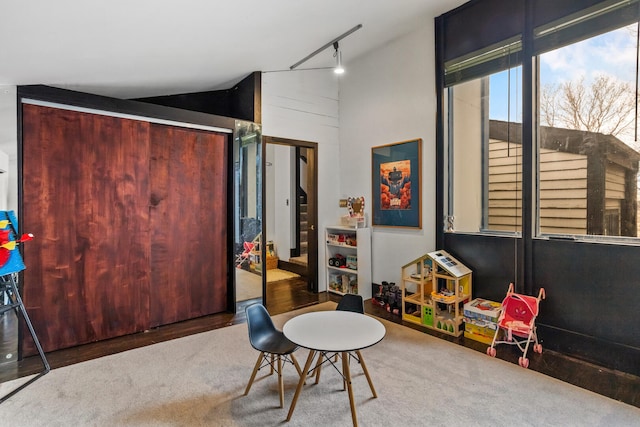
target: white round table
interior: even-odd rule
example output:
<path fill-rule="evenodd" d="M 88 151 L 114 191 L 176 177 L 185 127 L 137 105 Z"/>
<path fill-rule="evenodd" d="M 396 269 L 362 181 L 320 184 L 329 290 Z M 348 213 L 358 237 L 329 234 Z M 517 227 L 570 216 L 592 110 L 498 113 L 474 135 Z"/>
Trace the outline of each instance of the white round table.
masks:
<path fill-rule="evenodd" d="M 373 345 L 382 340 L 385 335 L 386 331 L 382 323 L 372 317 L 357 313 L 345 311 L 322 311 L 303 314 L 293 318 L 286 322 L 283 328 L 283 332 L 288 339 L 299 346 L 312 350 L 338 352 L 359 350 Z"/>
<path fill-rule="evenodd" d="M 320 311 L 302 314 L 293 318 L 286 322 L 283 328 L 284 335 L 291 341 L 299 346 L 310 350 L 287 417 L 287 422 L 291 418 L 299 395 L 316 353 L 319 353 L 318 360 L 315 369 L 317 383 L 319 379 L 320 369 L 323 357 L 329 352 L 342 353 L 342 373 L 349 396 L 353 424 L 357 427 L 357 418 L 351 383 L 349 364 L 350 352 L 354 352 L 361 365 L 374 397 L 377 395 L 360 350 L 374 345 L 382 340 L 387 332 L 384 325 L 376 319 L 363 314 L 345 311 Z"/>

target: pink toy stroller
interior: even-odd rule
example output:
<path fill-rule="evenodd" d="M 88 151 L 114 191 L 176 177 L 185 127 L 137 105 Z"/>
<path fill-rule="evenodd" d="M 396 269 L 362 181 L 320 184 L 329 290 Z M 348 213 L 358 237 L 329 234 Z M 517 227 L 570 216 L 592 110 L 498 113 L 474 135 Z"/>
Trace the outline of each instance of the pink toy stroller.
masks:
<path fill-rule="evenodd" d="M 245 262 L 249 262 L 249 258 L 252 251 L 254 247 L 254 243 L 252 242 L 245 242 L 243 243 L 244 251 L 236 256 L 235 264 L 236 262 L 236 268 L 242 268 L 242 267 Z"/>
<path fill-rule="evenodd" d="M 542 345 L 538 343 L 535 323 L 539 310 L 539 303 L 541 299 L 545 299 L 545 293 L 544 288 L 541 288 L 537 297 L 530 296 L 514 293 L 514 286 L 512 282 L 509 286 L 507 294 L 502 303 L 502 311 L 498 319 L 498 325 L 491 345 L 487 350 L 487 354 L 494 358 L 496 354 L 495 344 L 507 344 L 516 345 L 523 353 L 518 362 L 521 367 L 526 368 L 529 366 L 529 360 L 526 356 L 530 343 L 534 341 L 533 351 L 537 353 L 542 353 Z M 505 331 L 502 340 L 497 340 L 501 329 Z"/>

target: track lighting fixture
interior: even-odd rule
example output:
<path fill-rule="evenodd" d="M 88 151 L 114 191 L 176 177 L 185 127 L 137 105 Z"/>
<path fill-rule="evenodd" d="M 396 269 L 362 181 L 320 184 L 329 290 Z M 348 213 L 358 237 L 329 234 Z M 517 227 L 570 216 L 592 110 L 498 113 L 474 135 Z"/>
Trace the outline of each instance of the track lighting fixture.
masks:
<path fill-rule="evenodd" d="M 293 70 L 300 65 L 326 49 L 331 46 L 333 46 L 335 50 L 334 55 L 336 59 L 336 66 L 333 71 L 338 74 L 344 73 L 344 68 L 342 67 L 342 63 L 341 52 L 339 48 L 338 42 L 349 35 L 361 28 L 362 28 L 362 24 L 358 24 L 358 25 L 326 44 L 293 65 L 288 69 Z"/>
<path fill-rule="evenodd" d="M 334 50 L 335 48 L 334 56 L 336 59 L 336 66 L 334 69 L 334 73 L 339 74 L 343 74 L 345 70 L 344 69 L 342 65 L 341 53 L 338 42 L 337 41 L 333 43 Z"/>

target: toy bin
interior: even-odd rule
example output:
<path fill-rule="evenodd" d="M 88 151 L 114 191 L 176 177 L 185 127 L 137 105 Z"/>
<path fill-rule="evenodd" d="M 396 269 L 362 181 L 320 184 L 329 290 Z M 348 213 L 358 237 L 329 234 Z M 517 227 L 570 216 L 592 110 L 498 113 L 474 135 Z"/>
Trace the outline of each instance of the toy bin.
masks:
<path fill-rule="evenodd" d="M 477 298 L 464 305 L 464 315 L 465 327 L 464 334 L 465 338 L 472 339 L 487 344 L 491 344 L 494 336 L 498 327 L 497 323 L 502 307 L 500 303 L 479 298 Z"/>
<path fill-rule="evenodd" d="M 267 256 L 266 261 L 266 269 L 268 270 L 272 269 L 276 269 L 278 268 L 278 264 L 279 258 L 275 256 Z"/>

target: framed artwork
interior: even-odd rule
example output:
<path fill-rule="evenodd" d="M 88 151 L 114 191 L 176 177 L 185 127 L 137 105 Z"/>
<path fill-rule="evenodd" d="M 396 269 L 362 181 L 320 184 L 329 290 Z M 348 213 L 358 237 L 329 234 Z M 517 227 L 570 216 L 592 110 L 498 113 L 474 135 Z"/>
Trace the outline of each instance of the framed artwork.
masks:
<path fill-rule="evenodd" d="M 377 226 L 414 228 L 421 229 L 421 177 L 422 139 L 415 139 L 376 147 L 372 147 L 372 202 L 373 206 L 372 225 Z"/>

